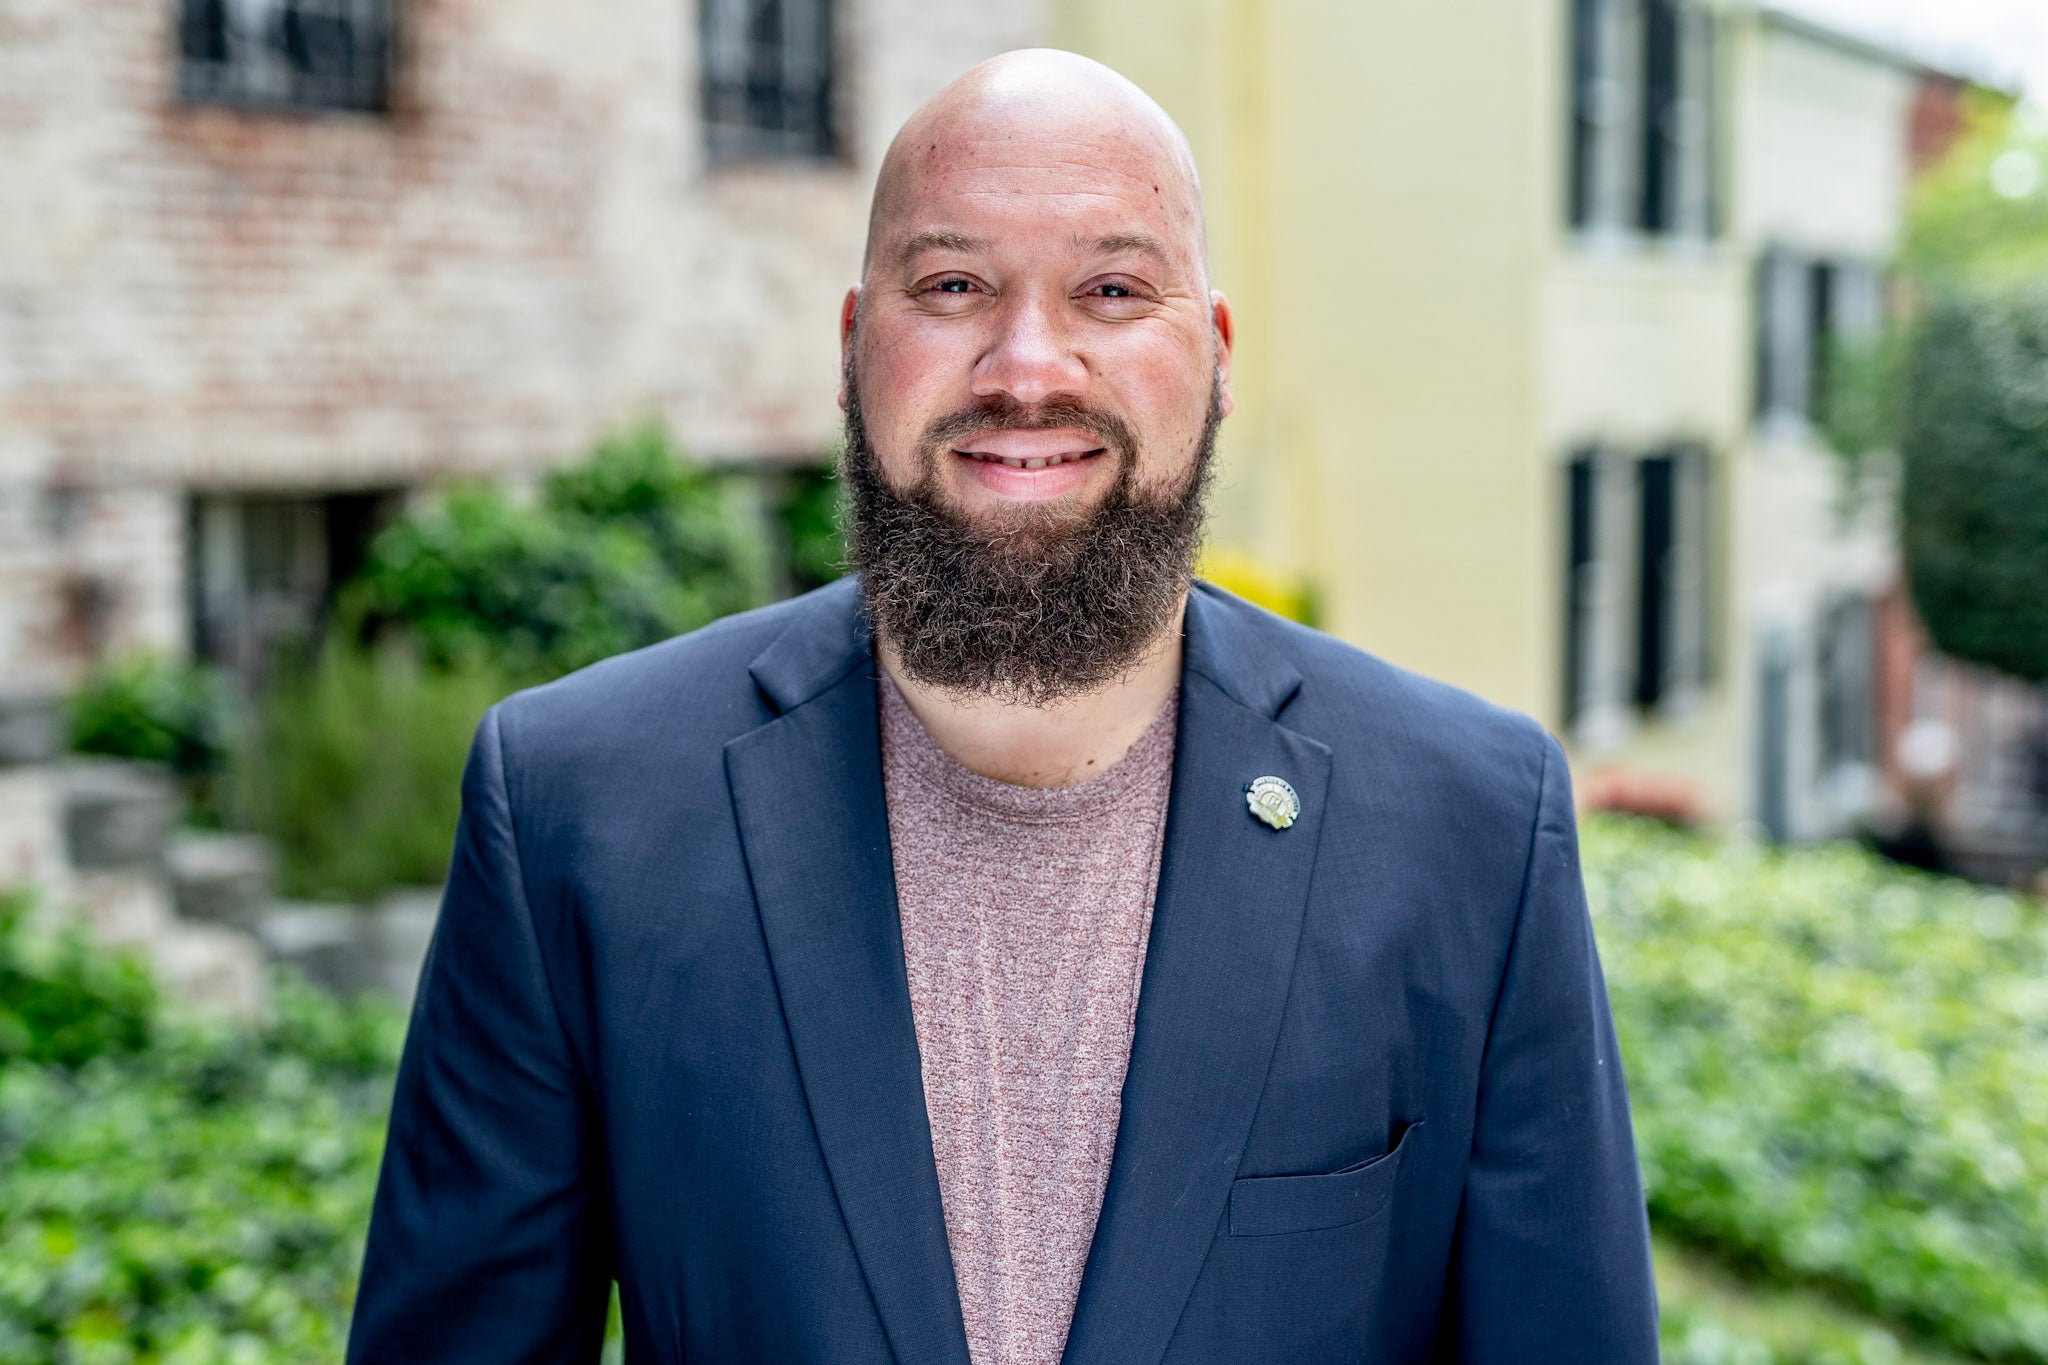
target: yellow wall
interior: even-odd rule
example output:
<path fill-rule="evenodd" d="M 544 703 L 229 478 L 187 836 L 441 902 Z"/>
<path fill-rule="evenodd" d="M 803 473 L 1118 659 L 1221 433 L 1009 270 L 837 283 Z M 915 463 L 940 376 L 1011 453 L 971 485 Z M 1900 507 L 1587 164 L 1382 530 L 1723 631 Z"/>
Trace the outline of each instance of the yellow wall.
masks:
<path fill-rule="evenodd" d="M 1545 707 L 1553 597 L 1540 555 L 1542 483 L 1537 436 L 1536 308 L 1542 229 L 1556 190 L 1539 169 L 1539 55 L 1556 45 L 1542 7 L 1523 0 L 1472 0 L 1457 6 L 1288 0 L 1073 0 L 1055 9 L 1055 41 L 1103 59 L 1137 80 L 1178 118 L 1194 143 L 1208 198 L 1213 282 L 1231 296 L 1238 317 L 1237 412 L 1226 424 L 1216 535 L 1312 579 L 1329 629 L 1388 658 L 1533 712 Z"/>
<path fill-rule="evenodd" d="M 1106 61 L 1150 91 L 1187 130 L 1205 181 L 1213 283 L 1231 296 L 1238 320 L 1234 414 L 1225 425 L 1213 536 L 1311 580 L 1329 630 L 1389 659 L 1531 713 L 1554 729 L 1561 724 L 1562 464 L 1575 442 L 1707 438 L 1730 477 L 1744 424 L 1746 273 L 1730 249 L 1589 259 L 1565 230 L 1566 12 L 1561 0 L 1468 0 L 1455 6 L 1397 0 L 1053 0 L 1052 41 Z M 1576 760 L 1625 763 L 1698 778 L 1717 812 L 1739 809 L 1744 768 L 1728 617 L 1729 554 L 1714 556 L 1722 679 L 1689 717 L 1643 722 L 1621 746 Z"/>

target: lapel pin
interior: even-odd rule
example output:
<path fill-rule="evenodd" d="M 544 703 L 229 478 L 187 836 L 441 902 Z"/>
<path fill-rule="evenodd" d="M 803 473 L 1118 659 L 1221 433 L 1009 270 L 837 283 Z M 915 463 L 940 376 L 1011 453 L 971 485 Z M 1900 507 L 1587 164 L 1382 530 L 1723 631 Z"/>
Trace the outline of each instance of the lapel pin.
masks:
<path fill-rule="evenodd" d="M 1246 800 L 1251 814 L 1260 821 L 1277 830 L 1284 830 L 1291 826 L 1301 813 L 1301 801 L 1291 785 L 1281 778 L 1271 775 L 1258 777 L 1245 787 Z"/>

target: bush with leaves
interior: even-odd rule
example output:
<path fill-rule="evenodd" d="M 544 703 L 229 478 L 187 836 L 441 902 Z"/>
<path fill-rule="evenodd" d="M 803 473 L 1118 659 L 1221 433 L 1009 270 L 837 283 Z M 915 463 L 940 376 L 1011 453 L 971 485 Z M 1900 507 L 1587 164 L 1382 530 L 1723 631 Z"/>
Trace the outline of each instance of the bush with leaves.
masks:
<path fill-rule="evenodd" d="M 2029 681 L 2048 681 L 2048 502 L 2048 115 L 1993 92 L 1965 92 L 1965 131 L 1939 164 L 1914 184 L 1897 272 L 1913 307 L 1900 326 L 1887 336 L 1836 346 L 1828 356 L 1819 420 L 1829 444 L 1848 461 L 1853 502 L 1870 452 L 1896 449 L 1902 463 L 1897 505 L 1907 574 L 1915 606 L 1940 651 Z"/>
<path fill-rule="evenodd" d="M 295 1362 L 339 1358 L 359 1260 L 403 1020 L 394 1006 L 369 998 L 343 1004 L 286 975 L 274 982 L 275 1015 L 263 1025 L 200 1021 L 165 1012 L 145 971 L 132 959 L 30 920 L 24 897 L 0 904 L 0 1361 L 84 1365 L 106 1362 Z"/>
<path fill-rule="evenodd" d="M 32 921 L 30 896 L 18 890 L 0 894 L 0 1069 L 11 1062 L 78 1067 L 98 1056 L 135 1053 L 149 1046 L 158 1002 L 154 984 L 138 959 L 94 946 L 80 933 L 61 934 L 39 930 Z"/>
<path fill-rule="evenodd" d="M 178 775 L 194 814 L 207 821 L 218 815 L 222 781 L 232 744 L 232 697 L 223 676 L 211 668 L 144 653 L 115 661 L 98 669 L 65 702 L 64 713 L 67 747 L 73 751 L 165 765 Z"/>
<path fill-rule="evenodd" d="M 1829 1286 L 1869 1311 L 1985 1360 L 2048 1362 L 2048 913 L 2037 901 L 1897 868 L 1855 847 L 1756 851 L 1602 817 L 1582 830 L 1586 877 L 1627 1072 L 1650 1209 L 1657 1224 L 1770 1276 Z"/>
<path fill-rule="evenodd" d="M 2048 278 L 2034 289 L 1996 293 L 1956 290 L 1935 301 L 1915 331 L 1904 399 L 1902 509 L 1905 558 L 1915 605 L 1937 649 L 2025 680 L 2048 681 Z"/>
<path fill-rule="evenodd" d="M 345 595 L 344 615 L 374 630 L 403 629 L 436 667 L 487 665 L 530 681 L 557 676 L 609 655 L 646 645 L 767 600 L 769 568 L 764 518 L 738 479 L 690 465 L 655 426 L 602 442 L 585 462 L 550 474 L 534 500 L 521 500 L 493 487 L 463 487 L 400 517 L 372 540 L 364 570 Z"/>
<path fill-rule="evenodd" d="M 483 713 L 518 684 L 485 658 L 430 669 L 397 648 L 368 649 L 334 637 L 311 660 L 282 670 L 262 704 L 236 765 L 240 823 L 271 837 L 278 851 L 280 884 L 288 896 L 359 901 L 397 885 L 439 883 L 445 874 L 460 809 L 460 781 L 471 737 Z"/>

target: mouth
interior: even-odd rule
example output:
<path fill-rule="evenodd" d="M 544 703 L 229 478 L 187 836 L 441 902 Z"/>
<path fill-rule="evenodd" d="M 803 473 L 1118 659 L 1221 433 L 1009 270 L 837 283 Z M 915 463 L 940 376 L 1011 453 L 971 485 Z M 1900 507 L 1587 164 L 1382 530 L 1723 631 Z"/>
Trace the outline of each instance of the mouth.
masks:
<path fill-rule="evenodd" d="M 1057 452 L 1049 455 L 1020 456 L 1000 454 L 995 452 L 955 449 L 955 454 L 967 459 L 1018 470 L 1035 471 L 1088 460 L 1105 453 L 1106 447 L 1097 447 L 1093 449 Z"/>
<path fill-rule="evenodd" d="M 995 428 L 974 433 L 954 447 L 954 453 L 970 461 L 1014 471 L 1035 472 L 1086 462 L 1106 452 L 1096 432 L 1075 426 L 1049 428 Z"/>

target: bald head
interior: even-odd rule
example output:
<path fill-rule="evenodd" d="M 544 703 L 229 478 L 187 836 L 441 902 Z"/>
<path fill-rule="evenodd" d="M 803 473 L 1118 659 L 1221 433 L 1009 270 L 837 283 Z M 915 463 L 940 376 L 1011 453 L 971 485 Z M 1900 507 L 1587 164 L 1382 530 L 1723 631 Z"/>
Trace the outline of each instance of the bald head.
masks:
<path fill-rule="evenodd" d="M 1057 176 L 1098 174 L 1108 181 L 1128 183 L 1158 199 L 1173 224 L 1188 236 L 1197 263 L 1205 253 L 1203 213 L 1194 158 L 1184 135 L 1169 115 L 1132 81 L 1097 61 L 1058 49 L 1020 49 L 983 61 L 951 82 L 908 119 L 889 147 L 877 177 L 863 259 L 864 276 L 886 239 L 919 229 L 903 225 L 926 189 L 975 167 L 1037 157 L 1039 174 L 1015 180 L 1016 192 L 1030 192 L 1036 183 L 1049 186 Z"/>

